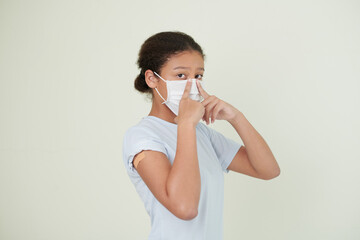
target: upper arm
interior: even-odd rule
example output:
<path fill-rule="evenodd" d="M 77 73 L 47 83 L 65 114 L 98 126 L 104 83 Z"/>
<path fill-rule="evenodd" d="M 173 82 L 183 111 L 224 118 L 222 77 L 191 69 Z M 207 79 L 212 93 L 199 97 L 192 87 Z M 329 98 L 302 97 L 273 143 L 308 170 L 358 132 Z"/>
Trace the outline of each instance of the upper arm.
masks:
<path fill-rule="evenodd" d="M 157 200 L 166 208 L 176 216 L 184 220 L 188 218 L 192 210 L 191 208 L 184 208 L 184 204 L 175 197 L 171 196 L 168 191 L 168 177 L 171 172 L 172 166 L 168 156 L 168 152 L 163 141 L 159 138 L 160 137 L 147 129 L 139 127 L 132 127 L 125 133 L 123 143 L 123 158 L 125 166 L 129 175 L 136 178 L 140 177 Z M 144 158 L 138 162 L 137 157 Z M 142 152 L 143 156 L 138 155 Z"/>
<path fill-rule="evenodd" d="M 249 159 L 247 154 L 246 147 L 243 145 L 238 151 L 230 164 L 229 163 L 228 170 L 229 170 L 240 173 L 257 178 L 262 179 L 263 179 L 256 171 L 254 167 L 252 165 Z"/>
<path fill-rule="evenodd" d="M 183 213 L 180 210 L 176 205 L 175 201 L 171 201 L 167 192 L 167 180 L 172 166 L 170 162 L 164 153 L 156 151 L 148 150 L 144 150 L 145 156 L 138 164 L 136 169 L 140 176 L 158 201 L 171 212 L 178 217 L 184 219 Z"/>
<path fill-rule="evenodd" d="M 168 159 L 165 154 L 157 151 L 147 150 L 142 151 L 145 155 L 143 159 L 139 162 L 136 169 L 139 174 L 150 190 L 157 199 L 164 205 L 166 205 L 167 196 L 166 187 L 166 181 L 170 171 L 171 165 Z M 139 155 L 137 154 L 134 159 Z"/>

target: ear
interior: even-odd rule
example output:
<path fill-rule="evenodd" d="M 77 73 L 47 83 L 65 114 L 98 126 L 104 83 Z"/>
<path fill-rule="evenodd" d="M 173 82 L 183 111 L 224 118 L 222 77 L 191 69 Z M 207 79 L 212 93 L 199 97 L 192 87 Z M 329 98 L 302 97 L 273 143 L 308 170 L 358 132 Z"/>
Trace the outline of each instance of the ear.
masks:
<path fill-rule="evenodd" d="M 150 88 L 156 88 L 158 84 L 159 79 L 156 76 L 153 72 L 154 71 L 149 70 L 146 70 L 145 73 L 145 80 L 147 84 Z"/>

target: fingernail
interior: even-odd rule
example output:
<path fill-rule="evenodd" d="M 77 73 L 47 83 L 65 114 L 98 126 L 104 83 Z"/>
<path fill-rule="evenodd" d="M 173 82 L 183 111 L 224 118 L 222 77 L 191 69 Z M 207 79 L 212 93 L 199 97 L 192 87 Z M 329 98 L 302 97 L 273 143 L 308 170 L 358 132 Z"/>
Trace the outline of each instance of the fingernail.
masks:
<path fill-rule="evenodd" d="M 191 82 L 191 79 L 188 79 L 188 82 Z"/>

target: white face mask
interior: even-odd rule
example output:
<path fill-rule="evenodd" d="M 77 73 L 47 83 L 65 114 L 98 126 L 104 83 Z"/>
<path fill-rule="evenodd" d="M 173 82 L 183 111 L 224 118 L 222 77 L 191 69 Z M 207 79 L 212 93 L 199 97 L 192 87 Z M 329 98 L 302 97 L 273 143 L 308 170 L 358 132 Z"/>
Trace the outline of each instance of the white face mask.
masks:
<path fill-rule="evenodd" d="M 166 104 L 169 109 L 176 115 L 178 115 L 179 108 L 179 104 L 185 89 L 187 82 L 187 80 L 165 80 L 159 75 L 155 72 L 154 72 L 158 77 L 166 83 L 167 89 L 167 99 L 166 101 L 155 87 L 155 89 L 159 95 L 164 101 L 162 104 Z M 189 96 L 192 100 L 199 101 L 199 103 L 202 99 L 202 97 L 199 92 L 196 83 L 196 79 L 191 79 L 192 83 L 190 91 Z M 203 88 L 203 84 L 202 80 L 198 80 L 201 85 Z"/>

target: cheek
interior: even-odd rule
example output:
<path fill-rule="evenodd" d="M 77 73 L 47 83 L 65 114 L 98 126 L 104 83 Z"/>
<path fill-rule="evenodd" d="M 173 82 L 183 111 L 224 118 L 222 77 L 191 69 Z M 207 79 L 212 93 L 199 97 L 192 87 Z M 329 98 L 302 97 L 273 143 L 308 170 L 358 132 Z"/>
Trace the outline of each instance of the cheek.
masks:
<path fill-rule="evenodd" d="M 162 82 L 159 87 L 159 90 L 162 95 L 166 100 L 167 98 L 167 88 L 166 83 Z"/>
<path fill-rule="evenodd" d="M 161 83 L 157 85 L 157 89 L 161 95 L 166 101 L 167 98 L 167 89 L 166 84 L 161 84 Z M 155 89 L 153 89 L 153 94 L 157 95 L 161 100 L 162 101 L 163 101 Z"/>

